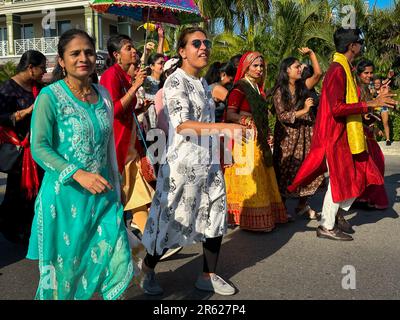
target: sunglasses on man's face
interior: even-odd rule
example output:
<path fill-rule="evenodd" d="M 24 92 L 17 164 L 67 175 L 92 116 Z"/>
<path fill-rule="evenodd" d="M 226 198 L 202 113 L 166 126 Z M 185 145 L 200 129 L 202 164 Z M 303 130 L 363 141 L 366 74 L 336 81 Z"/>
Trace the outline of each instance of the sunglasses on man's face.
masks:
<path fill-rule="evenodd" d="M 199 49 L 201 47 L 202 43 L 205 45 L 206 49 L 211 49 L 212 47 L 212 42 L 208 39 L 203 40 L 197 39 L 196 39 L 192 41 L 192 45 L 197 49 Z"/>

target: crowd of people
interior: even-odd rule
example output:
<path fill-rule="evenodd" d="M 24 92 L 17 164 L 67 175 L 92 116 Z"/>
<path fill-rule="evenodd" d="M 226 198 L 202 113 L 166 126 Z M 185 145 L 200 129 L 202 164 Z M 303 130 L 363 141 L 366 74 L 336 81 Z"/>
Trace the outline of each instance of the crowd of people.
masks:
<path fill-rule="evenodd" d="M 158 29 L 159 41 L 157 53 L 150 54 L 152 46 L 147 46 L 141 58 L 129 35 L 114 35 L 108 40 L 109 66 L 99 79 L 95 71 L 96 55 L 94 40 L 84 30 L 72 29 L 61 35 L 58 45 L 58 61 L 50 84 L 42 86 L 41 79 L 46 70 L 46 56 L 31 49 L 22 56 L 15 75 L 0 87 L 0 146 L 10 145 L 20 146 L 23 151 L 8 173 L 6 192 L 1 208 L 1 231 L 9 241 L 29 243 L 27 258 L 39 261 L 40 279 L 36 299 L 120 299 L 134 277 L 138 277 L 141 288 L 148 295 L 161 295 L 163 290 L 156 277 L 155 268 L 160 261 L 191 244 L 202 242 L 204 262 L 194 287 L 222 295 L 234 295 L 235 286 L 217 274 L 217 264 L 223 236 L 230 226 L 253 232 L 271 232 L 277 225 L 295 221 L 297 216 L 304 215 L 309 219 L 322 221 L 316 231 L 318 237 L 334 240 L 350 241 L 354 230 L 343 214 L 356 202 L 372 209 L 385 209 L 389 206 L 384 184 L 384 158 L 375 137 L 384 133 L 377 131 L 376 122 L 383 121 L 386 141 L 390 144 L 388 110 L 397 105 L 390 90 L 392 70 L 387 79 L 375 78 L 373 62 L 362 59 L 357 62 L 353 79 L 353 62 L 361 54 L 363 43 L 360 30 L 339 28 L 334 35 L 336 51 L 328 71 L 323 74 L 316 55 L 310 47 L 299 48 L 299 53 L 312 63 L 308 65 L 296 57 L 288 57 L 281 62 L 274 88 L 265 89 L 268 62 L 260 52 L 248 52 L 208 66 L 212 44 L 203 28 L 193 27 L 183 30 L 179 36 L 176 57 L 165 57 L 162 52 L 163 30 Z M 149 149 L 155 142 L 148 138 L 151 130 L 159 130 L 167 145 L 157 153 L 164 160 L 154 164 Z M 326 191 L 321 214 L 311 208 L 308 199 L 319 191 Z M 294 212 L 288 212 L 286 201 L 291 198 L 298 200 Z M 143 259 L 133 259 L 139 245 L 143 247 Z M 269 128 L 271 114 L 276 116 L 274 131 Z M 323 77 L 321 95 L 316 89 Z"/>

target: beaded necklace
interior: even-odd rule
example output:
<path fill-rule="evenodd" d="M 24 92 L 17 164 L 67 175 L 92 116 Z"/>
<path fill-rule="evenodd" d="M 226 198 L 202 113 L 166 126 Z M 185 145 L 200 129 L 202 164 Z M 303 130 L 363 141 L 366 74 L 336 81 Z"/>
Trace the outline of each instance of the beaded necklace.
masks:
<path fill-rule="evenodd" d="M 65 81 L 67 85 L 74 93 L 80 97 L 81 98 L 78 98 L 84 102 L 88 102 L 88 96 L 91 95 L 91 87 L 82 89 L 83 90 L 75 88 L 69 81 L 66 77 L 65 80 Z"/>
<path fill-rule="evenodd" d="M 246 75 L 245 78 L 247 81 L 256 92 L 258 92 L 258 94 L 261 94 L 258 86 L 256 85 L 258 84 L 254 84 Z"/>

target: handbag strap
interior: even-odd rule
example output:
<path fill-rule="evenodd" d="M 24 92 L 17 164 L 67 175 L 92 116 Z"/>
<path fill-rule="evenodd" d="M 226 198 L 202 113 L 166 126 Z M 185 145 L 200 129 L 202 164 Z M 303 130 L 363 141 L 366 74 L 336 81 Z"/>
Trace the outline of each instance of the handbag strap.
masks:
<path fill-rule="evenodd" d="M 135 121 L 137 127 L 137 131 L 139 132 L 140 137 L 143 142 L 144 148 L 145 146 L 146 154 L 148 153 L 148 149 L 146 141 L 142 131 L 141 128 L 140 124 L 137 117 L 135 113 L 133 111 L 133 117 Z"/>
<path fill-rule="evenodd" d="M 141 129 L 141 127 L 135 112 L 132 113 L 132 114 L 136 124 L 137 130 L 143 143 L 146 152 L 146 156 L 150 159 L 151 163 L 155 163 L 153 161 L 153 158 L 148 151 L 148 147 L 143 133 Z M 125 94 L 127 93 L 127 90 L 120 75 L 118 73 L 118 75 L 120 82 Z"/>

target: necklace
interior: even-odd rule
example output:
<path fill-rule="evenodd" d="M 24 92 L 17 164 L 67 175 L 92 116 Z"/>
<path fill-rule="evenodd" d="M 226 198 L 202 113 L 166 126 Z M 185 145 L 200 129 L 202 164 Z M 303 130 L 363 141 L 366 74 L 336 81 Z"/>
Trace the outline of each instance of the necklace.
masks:
<path fill-rule="evenodd" d="M 254 90 L 260 94 L 260 91 L 258 86 L 254 84 L 253 83 L 250 79 L 246 78 L 248 77 L 246 75 L 245 78 Z"/>
<path fill-rule="evenodd" d="M 88 96 L 91 95 L 91 87 L 87 88 L 79 89 L 75 88 L 69 81 L 66 77 L 65 80 L 65 81 L 68 86 L 74 93 L 80 97 L 79 99 L 83 101 L 84 102 L 88 102 Z"/>

